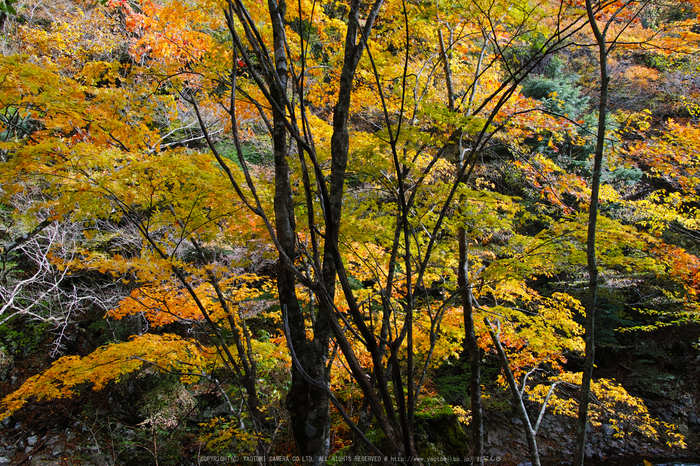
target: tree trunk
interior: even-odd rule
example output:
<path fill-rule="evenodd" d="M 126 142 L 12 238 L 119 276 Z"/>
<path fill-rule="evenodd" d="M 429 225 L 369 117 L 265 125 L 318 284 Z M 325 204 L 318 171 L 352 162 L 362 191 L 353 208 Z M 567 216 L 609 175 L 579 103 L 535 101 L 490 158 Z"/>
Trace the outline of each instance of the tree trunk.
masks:
<path fill-rule="evenodd" d="M 292 382 L 286 400 L 296 443 L 301 455 L 313 457 L 313 464 L 320 465 L 328 455 L 330 446 L 330 426 L 329 401 L 326 392 L 308 383 L 296 367 L 292 365 Z M 295 288 L 296 283 L 294 265 L 280 257 L 277 273 L 277 283 L 281 307 L 289 326 L 292 345 L 302 367 L 313 379 L 327 383 L 327 377 L 325 364 L 328 341 L 328 336 L 308 341 L 306 335 L 305 317 L 298 300 Z M 296 244 L 295 217 L 287 156 L 290 150 L 285 122 L 286 116 L 275 110 L 273 114 L 273 138 L 275 173 L 275 187 L 274 204 L 276 233 L 284 254 L 292 260 L 296 257 Z M 288 72 L 284 26 L 286 7 L 284 0 L 269 0 L 268 4 L 273 30 L 273 46 L 277 78 L 270 83 L 271 94 L 280 109 L 286 109 L 286 99 Z"/>
<path fill-rule="evenodd" d="M 474 446 L 472 453 L 474 460 L 477 464 L 484 464 L 481 458 L 483 454 L 483 416 L 481 400 L 481 380 L 480 373 L 481 357 L 475 330 L 473 315 L 473 307 L 471 297 L 471 288 L 468 273 L 468 238 L 465 228 L 460 228 L 458 233 L 459 249 L 459 260 L 458 283 L 461 291 L 464 319 L 465 336 L 463 353 L 469 357 L 470 363 L 470 387 L 472 419 L 471 423 Z"/>
<path fill-rule="evenodd" d="M 536 466 L 540 466 L 540 461 L 536 439 L 536 428 L 533 427 L 523 399 L 525 387 L 523 384 L 523 393 L 518 388 L 517 383 L 510 368 L 507 356 L 499 340 L 499 333 L 494 332 L 491 322 L 486 317 L 484 321 L 501 360 L 502 365 L 521 419 L 524 427 L 532 465 Z M 546 407 L 546 400 L 543 407 Z"/>
<path fill-rule="evenodd" d="M 471 286 L 469 279 L 468 240 L 466 229 L 462 227 L 458 231 L 458 247 L 459 253 L 458 282 L 461 292 L 465 336 L 463 344 L 463 354 L 469 357 L 470 363 L 470 388 L 472 421 L 471 422 L 473 447 L 472 458 L 476 464 L 483 465 L 483 413 L 481 399 L 481 376 L 480 371 L 481 357 L 474 325 Z M 451 111 L 455 111 L 454 92 L 450 62 L 450 56 L 444 42 L 442 31 L 438 30 L 440 49 L 444 66 L 448 99 L 448 107 Z M 460 139 L 460 144 L 455 148 L 459 153 L 456 158 L 457 162 L 456 172 L 459 174 L 465 161 L 462 155 L 462 145 Z M 452 34 L 450 33 L 449 47 L 452 48 Z M 460 207 L 465 200 L 460 198 Z M 478 80 L 479 66 L 476 73 Z M 457 180 L 458 184 L 465 180 Z M 467 107 L 467 114 L 471 111 Z"/>
<path fill-rule="evenodd" d="M 585 457 L 586 431 L 591 384 L 594 366 L 595 348 L 595 321 L 598 281 L 598 274 L 595 244 L 599 196 L 605 138 L 609 78 L 607 68 L 607 52 L 605 36 L 598 27 L 592 5 L 591 0 L 586 0 L 586 8 L 589 21 L 598 45 L 600 66 L 601 86 L 597 135 L 589 212 L 587 244 L 587 257 L 589 277 L 589 289 L 586 310 L 585 339 L 585 359 L 582 378 L 576 446 L 575 461 L 575 466 L 583 466 Z"/>

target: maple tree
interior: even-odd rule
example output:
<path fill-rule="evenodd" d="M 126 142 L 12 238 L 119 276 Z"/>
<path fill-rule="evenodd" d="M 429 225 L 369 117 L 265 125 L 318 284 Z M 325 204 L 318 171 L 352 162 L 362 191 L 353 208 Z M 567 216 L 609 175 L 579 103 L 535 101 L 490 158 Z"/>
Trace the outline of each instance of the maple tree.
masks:
<path fill-rule="evenodd" d="M 0 62 L 3 139 L 3 203 L 32 196 L 29 222 L 16 233 L 37 239 L 50 225 L 65 232 L 76 224 L 76 239 L 65 255 L 66 240 L 47 244 L 38 261 L 65 278 L 100 274 L 125 286 L 105 307 L 107 319 L 137 319 L 140 324 L 133 339 L 108 344 L 83 357 L 65 356 L 2 401 L 8 415 L 33 400 L 71 396 L 82 383 L 98 389 L 145 368 L 179 375 L 188 385 L 227 373 L 244 408 L 230 408 L 237 422 L 217 418 L 202 426 L 205 442 L 211 450 L 223 449 L 238 435 L 242 448 L 268 455 L 282 421 L 274 412 L 283 401 L 261 372 L 292 371 L 285 405 L 298 450 L 320 464 L 337 447 L 420 458 L 414 423 L 429 393 L 429 370 L 464 349 L 471 362 L 472 454 L 483 457 L 480 363 L 496 345 L 513 394 L 573 415 L 572 400 L 557 393 L 556 387 L 582 384 L 563 367 L 568 354 L 582 353 L 580 315 L 594 316 L 597 260 L 604 274 L 674 276 L 691 311 L 697 286 L 697 258 L 621 220 L 605 216 L 584 218 L 597 213 L 599 204 L 623 202 L 614 186 L 601 183 L 608 116 L 600 109 L 592 182 L 559 153 L 579 151 L 587 161 L 592 139 L 576 116 L 560 114 L 585 101 L 572 92 L 536 94 L 534 74 L 604 17 L 629 25 L 639 13 L 627 4 L 582 5 L 551 2 L 534 5 L 474 1 L 450 5 L 380 0 L 370 3 L 202 2 L 110 3 L 86 13 L 67 13 L 45 30 L 34 22 L 18 26 L 17 45 L 24 55 L 5 55 Z M 671 167 L 686 167 L 670 181 L 679 189 L 628 202 L 639 209 L 635 222 L 656 232 L 674 223 L 691 232 L 697 229 L 695 160 L 675 148 L 696 145 L 695 128 L 669 122 L 667 135 L 625 148 L 625 155 L 664 173 Z M 603 380 L 591 385 L 620 412 L 636 405 L 620 422 L 638 425 L 647 436 L 659 436 L 652 420 L 631 396 Z M 585 313 L 576 287 L 549 293 L 532 284 L 555 276 L 580 277 L 587 266 L 591 300 Z M 497 186 L 492 167 L 519 177 L 534 208 Z M 646 28 L 610 22 L 615 40 L 635 34 L 652 44 Z M 276 324 L 277 334 L 265 340 L 250 327 L 264 315 Z M 115 228 L 129 225 L 140 239 L 126 246 L 115 244 Z M 252 265 L 263 257 L 276 259 L 276 272 L 263 276 Z M 487 163 L 504 147 L 521 158 L 515 162 Z M 249 153 L 259 149 L 272 153 L 268 163 L 253 163 Z M 484 317 L 500 322 L 501 332 L 490 339 Z M 41 296 L 18 280 L 7 290 Z M 19 238 L 2 251 L 4 264 L 21 242 Z M 332 445 L 331 430 L 343 430 L 347 438 Z M 673 45 L 665 36 L 655 34 L 656 44 Z M 592 368 L 593 338 L 585 349 Z M 529 430 L 536 463 L 535 427 Z M 385 442 L 369 440 L 378 429 Z M 275 300 L 280 310 L 265 313 Z M 610 53 L 603 39 L 600 54 Z"/>
<path fill-rule="evenodd" d="M 427 116 L 447 126 L 443 131 L 443 144 L 448 143 L 432 155 L 425 149 L 433 144 L 413 148 L 415 133 L 408 131 L 405 137 L 401 131 L 404 121 L 402 109 L 414 107 L 414 112 L 426 110 L 440 111 L 430 103 L 428 107 L 421 101 L 412 102 L 406 95 L 406 77 L 412 58 L 408 52 L 412 47 L 407 40 L 402 46 L 406 51 L 403 69 L 398 66 L 393 70 L 390 65 L 378 70 L 371 46 L 366 52 L 372 67 L 370 76 L 377 81 L 378 97 L 383 103 L 382 111 L 386 127 L 384 142 L 392 162 L 386 169 L 391 170 L 392 176 L 387 182 L 397 194 L 393 201 L 398 205 L 395 215 L 397 223 L 389 229 L 394 231 L 394 237 L 391 243 L 391 259 L 386 281 L 387 285 L 383 292 L 384 324 L 381 341 L 386 341 L 390 351 L 389 361 L 394 371 L 400 366 L 400 360 L 398 356 L 403 339 L 406 338 L 406 381 L 401 380 L 398 373 L 391 374 L 391 380 L 395 387 L 399 420 L 392 420 L 394 407 L 388 404 L 388 387 L 383 379 L 383 351 L 374 341 L 376 337 L 365 325 L 361 310 L 353 301 L 356 299 L 349 281 L 344 275 L 342 259 L 339 254 L 338 235 L 340 220 L 340 202 L 343 197 L 343 186 L 346 173 L 347 143 L 346 125 L 349 100 L 349 81 L 359 60 L 357 51 L 362 49 L 362 41 L 352 37 L 351 44 L 346 47 L 345 64 L 341 71 L 338 91 L 340 100 L 335 106 L 335 116 L 330 148 L 331 166 L 329 187 L 318 180 L 323 170 L 316 158 L 316 150 L 305 128 L 303 133 L 296 129 L 296 118 L 306 122 L 303 88 L 295 93 L 301 94 L 299 111 L 285 99 L 275 100 L 274 87 L 278 85 L 285 89 L 286 81 L 280 84 L 276 82 L 277 77 L 265 92 L 272 108 L 286 108 L 290 115 L 290 121 L 284 121 L 285 115 L 274 115 L 283 120 L 279 126 L 290 130 L 292 139 L 299 145 L 302 178 L 305 188 L 309 232 L 313 254 L 308 259 L 315 267 L 314 275 L 323 277 L 325 289 L 319 297 L 319 313 L 315 322 L 314 342 L 319 342 L 323 354 L 327 353 L 326 345 L 328 331 L 332 328 L 333 334 L 341 348 L 355 379 L 362 387 L 373 415 L 377 416 L 382 429 L 394 445 L 395 451 L 404 452 L 408 456 L 416 456 L 412 432 L 412 417 L 418 392 L 413 389 L 413 317 L 416 307 L 413 289 L 422 287 L 426 268 L 437 243 L 430 234 L 422 252 L 420 239 L 414 243 L 418 249 L 412 252 L 412 236 L 416 235 L 411 225 L 414 221 L 412 209 L 422 210 L 421 199 L 422 181 L 439 162 L 443 153 L 457 133 L 471 130 L 476 136 L 473 146 L 473 154 L 479 154 L 480 146 L 488 142 L 491 132 L 489 126 L 527 72 L 521 74 L 520 67 L 510 70 L 510 78 L 504 83 L 493 82 L 492 90 L 486 88 L 473 113 L 486 112 L 486 116 L 481 120 L 472 121 L 474 116 L 468 114 L 466 118 L 460 116 L 455 122 L 444 121 L 445 114 L 440 114 L 441 121 L 437 119 L 438 112 Z M 341 332 L 331 305 L 335 292 L 335 273 L 339 273 L 340 283 L 348 309 L 373 361 L 373 374 L 378 380 L 379 395 L 385 399 L 381 408 L 379 399 L 374 397 L 374 389 L 365 384 L 362 369 L 357 362 L 347 358 L 352 355 L 352 348 L 345 340 L 345 335 Z M 296 219 L 289 206 L 290 192 L 287 160 L 281 154 L 276 157 L 276 233 L 283 265 L 289 258 L 295 255 L 294 234 L 293 226 Z M 388 297 L 394 294 L 394 277 L 398 259 L 403 261 L 403 277 L 396 276 L 397 284 L 401 283 L 405 300 L 402 304 L 405 319 L 396 339 L 387 340 L 390 330 L 390 321 L 396 313 Z M 447 209 L 464 174 L 473 170 L 476 158 L 470 157 L 460 163 L 457 174 L 452 180 L 444 184 L 446 191 L 443 204 L 436 207 L 442 211 L 430 227 L 436 232 L 441 230 Z M 325 252 L 321 255 L 316 234 L 316 222 L 312 207 L 315 203 L 315 197 L 312 193 L 314 185 L 319 189 L 326 230 L 322 236 Z M 311 369 L 299 361 L 299 370 L 309 384 L 318 385 L 322 378 L 307 375 L 314 371 L 322 375 L 322 370 Z M 285 304 L 291 308 L 289 321 L 303 322 L 303 315 L 295 309 L 296 297 L 289 293 L 290 304 L 283 298 L 283 312 Z M 405 83 L 397 89 L 401 95 L 388 89 L 385 96 L 383 80 L 393 76 Z M 419 169 L 416 187 L 407 188 L 406 184 L 412 177 L 413 165 L 420 157 L 425 161 Z M 247 63 L 251 63 L 246 51 L 251 49 L 262 55 L 262 47 L 257 43 L 237 46 Z M 306 343 L 306 337 L 298 338 L 290 331 L 292 351 L 301 352 L 300 348 Z M 288 72 L 286 64 L 281 70 L 280 60 L 286 59 L 286 55 L 276 57 L 277 76 L 283 77 Z M 243 6 L 237 3 L 238 20 L 247 25 L 246 15 L 241 13 Z M 279 135 L 279 145 L 283 154 L 287 154 L 287 141 Z M 280 268 L 280 275 L 304 276 L 300 271 L 289 269 L 284 274 Z M 374 19 L 371 12 L 363 33 L 368 35 Z M 580 18 L 576 18 L 565 29 L 577 29 Z M 304 79 L 305 56 L 301 56 L 302 69 L 296 73 Z M 276 52 L 286 50 L 289 45 L 272 47 Z M 304 284 L 315 290 L 322 282 L 310 283 Z M 400 12 L 407 19 L 406 5 L 402 3 Z M 351 17 L 360 9 L 358 4 L 350 10 Z M 401 399 L 404 385 L 408 387 L 406 399 Z M 255 80 L 259 87 L 265 80 L 256 76 Z M 480 456 L 481 446 L 477 440 L 476 455 Z M 523 66 L 525 70 L 533 65 L 534 59 Z M 482 81 L 486 80 L 478 70 L 476 77 Z M 413 163 L 406 156 L 415 152 Z M 301 117 L 294 117 L 294 111 L 303 112 Z M 475 91 L 480 82 L 472 80 Z M 548 47 L 538 59 L 551 51 Z M 468 292 L 465 302 L 469 304 L 471 299 Z M 314 168 L 306 171 L 306 163 Z M 279 279 L 280 295 L 284 295 Z M 496 67 L 496 61 L 492 61 L 490 67 Z M 311 181 L 314 175 L 318 178 L 315 183 Z M 496 40 L 495 47 L 503 47 Z M 379 276 L 373 281 L 383 282 Z M 248 33 L 257 38 L 260 34 Z M 279 224 L 283 215 L 285 223 Z M 304 160 L 305 154 L 309 157 L 308 162 Z M 375 4 L 372 13 L 380 5 Z M 384 418 L 383 410 L 389 415 Z M 350 27 L 358 27 L 351 22 Z M 474 354 L 472 358 L 478 358 L 478 354 Z M 279 95 L 286 93 L 278 90 Z M 391 38 L 401 37 L 395 34 Z M 388 55 L 389 63 L 393 59 Z M 429 209 L 436 209 L 431 204 Z M 471 93 L 473 99 L 476 91 Z M 266 74 L 273 75 L 271 70 Z M 355 33 L 351 31 L 347 37 Z M 305 442 L 298 439 L 299 444 Z M 485 42 L 490 40 L 488 35 Z"/>

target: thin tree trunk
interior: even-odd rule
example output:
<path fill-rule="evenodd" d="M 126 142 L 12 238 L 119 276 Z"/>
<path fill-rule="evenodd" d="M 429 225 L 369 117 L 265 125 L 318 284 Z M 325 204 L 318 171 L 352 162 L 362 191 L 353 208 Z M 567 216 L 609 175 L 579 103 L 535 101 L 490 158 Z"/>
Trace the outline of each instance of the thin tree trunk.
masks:
<path fill-rule="evenodd" d="M 472 421 L 471 422 L 473 447 L 472 452 L 472 460 L 479 465 L 483 465 L 483 412 L 481 400 L 481 376 L 480 372 L 481 360 L 480 350 L 478 346 L 473 317 L 473 307 L 471 297 L 471 285 L 469 279 L 468 246 L 468 237 L 466 229 L 462 227 L 458 231 L 458 247 L 459 253 L 458 282 L 461 292 L 461 297 L 463 309 L 465 336 L 463 346 L 463 354 L 468 355 L 470 362 L 470 392 Z M 442 31 L 438 30 L 439 43 L 444 67 L 448 97 L 448 107 L 451 111 L 455 111 L 454 92 L 450 62 L 450 56 L 444 42 Z M 457 164 L 457 173 L 460 173 L 463 162 L 461 140 L 456 149 L 459 153 L 456 158 Z M 450 32 L 450 39 L 449 48 L 452 48 L 452 35 Z M 460 198 L 460 207 L 465 200 Z"/>
<path fill-rule="evenodd" d="M 586 8 L 589 21 L 598 45 L 599 55 L 601 84 L 596 148 L 595 150 L 588 223 L 587 250 L 587 257 L 589 277 L 589 289 L 586 310 L 585 341 L 585 357 L 581 388 L 575 458 L 574 466 L 583 466 L 585 457 L 586 431 L 591 384 L 594 366 L 595 348 L 595 321 L 598 281 L 598 272 L 596 260 L 596 248 L 595 244 L 600 184 L 605 139 L 609 77 L 607 67 L 607 52 L 605 35 L 598 27 L 593 9 L 591 0 L 586 0 Z"/>
<path fill-rule="evenodd" d="M 468 274 L 468 238 L 465 228 L 460 228 L 458 232 L 459 250 L 459 260 L 458 283 L 460 288 L 463 308 L 465 333 L 464 346 L 464 353 L 469 356 L 470 364 L 470 394 L 471 398 L 472 434 L 474 444 L 472 456 L 477 464 L 484 464 L 481 458 L 483 454 L 483 415 L 481 399 L 481 376 L 480 372 L 481 360 L 480 350 L 475 332 L 473 304 L 471 298 L 471 287 Z"/>
<path fill-rule="evenodd" d="M 494 332 L 491 322 L 486 317 L 484 321 L 501 360 L 504 371 L 524 427 L 530 455 L 531 462 L 533 466 L 540 466 L 540 461 L 536 439 L 536 428 L 533 428 L 530 418 L 525 406 L 523 396 L 525 387 L 523 384 L 523 393 L 518 388 L 517 383 L 510 368 L 507 356 L 499 340 L 499 333 Z"/>

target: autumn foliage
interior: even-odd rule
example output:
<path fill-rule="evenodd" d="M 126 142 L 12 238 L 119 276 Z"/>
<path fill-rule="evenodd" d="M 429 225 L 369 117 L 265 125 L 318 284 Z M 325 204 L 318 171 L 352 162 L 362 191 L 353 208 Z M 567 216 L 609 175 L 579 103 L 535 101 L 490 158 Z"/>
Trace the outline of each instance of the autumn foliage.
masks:
<path fill-rule="evenodd" d="M 206 384 L 225 410 L 196 425 L 199 446 L 213 453 L 285 455 L 302 450 L 294 399 L 284 398 L 303 382 L 327 401 L 325 452 L 418 453 L 419 420 L 445 412 L 467 425 L 471 406 L 443 399 L 438 381 L 440 367 L 466 367 L 465 316 L 471 313 L 481 361 L 495 369 L 482 384 L 494 410 L 509 394 L 490 330 L 496 329 L 509 366 L 527 401 L 554 415 L 576 417 L 581 376 L 571 361 L 582 357 L 587 281 L 586 246 L 596 114 L 592 99 L 598 90 L 583 2 L 373 2 L 293 2 L 272 16 L 266 2 L 110 0 L 99 4 L 65 1 L 50 6 L 28 2 L 5 20 L 0 71 L 0 306 L 9 321 L 46 322 L 56 333 L 55 358 L 45 369 L 14 384 L 0 403 L 1 417 L 16 416 L 42 402 L 115 389 L 146 374 L 171 378 L 182 396 L 202 396 Z M 626 334 L 697 322 L 700 263 L 698 256 L 700 164 L 700 90 L 688 77 L 696 67 L 697 7 L 684 3 L 662 6 L 600 1 L 595 16 L 608 24 L 616 88 L 608 118 L 596 245 L 601 280 L 598 307 L 607 317 L 602 345 L 620 346 Z M 679 447 L 686 441 L 673 424 L 653 417 L 642 399 L 631 395 L 619 381 L 600 377 L 592 384 L 597 405 L 588 419 L 593 429 L 612 424 L 616 437 L 639 436 Z M 85 352 L 65 345 L 88 309 L 109 332 Z M 42 239 L 43 263 L 22 247 L 51 225 L 73 232 L 70 241 Z M 76 290 L 37 310 L 30 302 L 45 290 Z M 643 106 L 631 102 L 639 85 L 651 94 Z M 466 271 L 459 257 L 459 238 L 467 238 Z M 346 115 L 341 115 L 343 92 L 350 92 Z M 89 306 L 68 306 L 88 294 Z M 143 421 L 156 437 L 159 423 Z"/>

